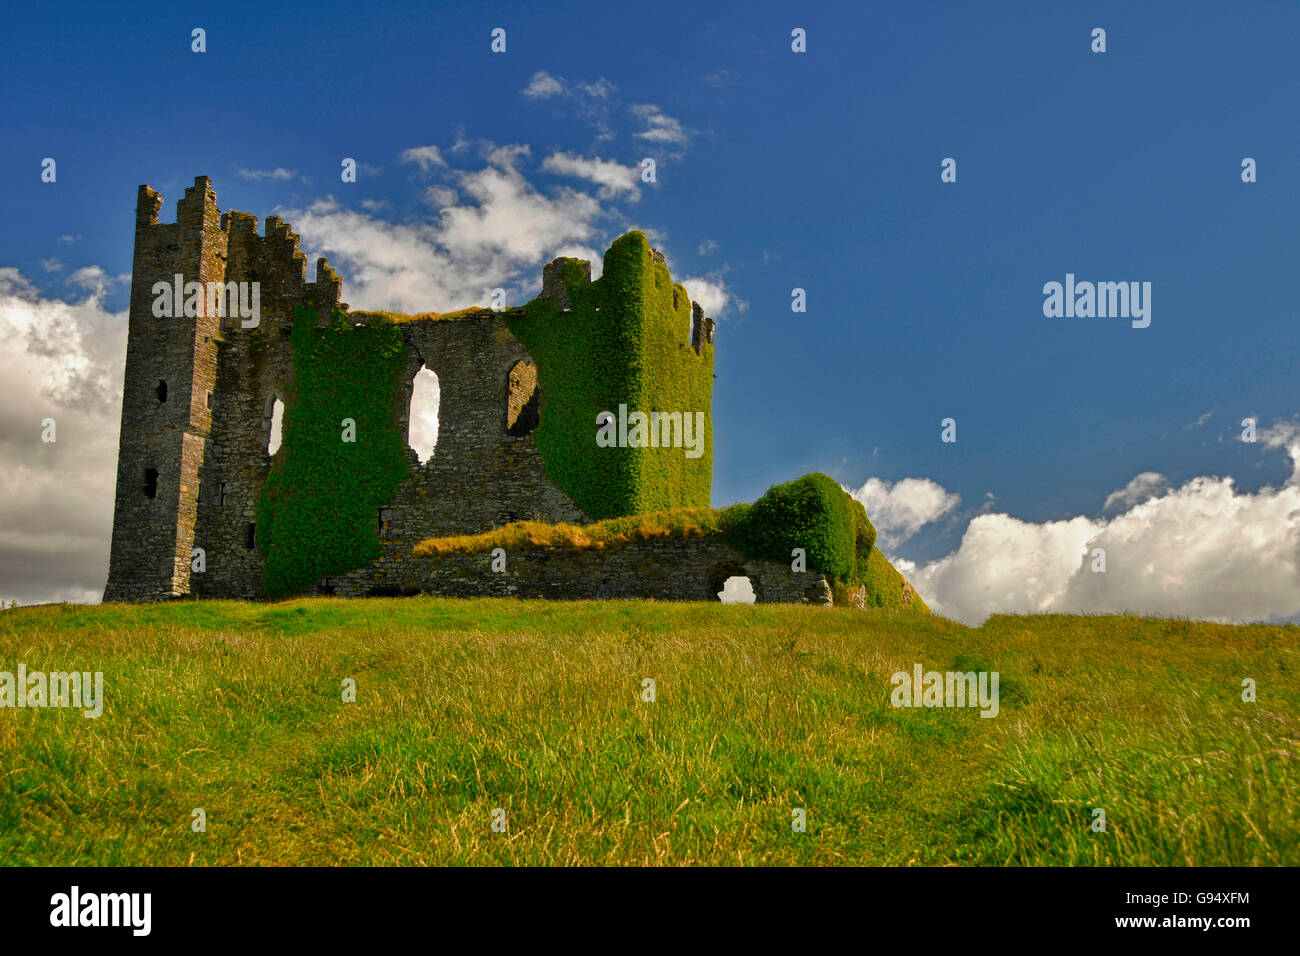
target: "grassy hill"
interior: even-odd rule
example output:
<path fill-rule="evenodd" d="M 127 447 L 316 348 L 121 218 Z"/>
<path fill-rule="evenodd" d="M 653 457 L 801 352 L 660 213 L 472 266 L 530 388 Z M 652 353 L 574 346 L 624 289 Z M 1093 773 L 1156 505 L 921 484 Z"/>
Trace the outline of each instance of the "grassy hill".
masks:
<path fill-rule="evenodd" d="M 977 630 L 928 615 L 834 608 L 617 602 L 572 603 L 413 598 L 16 609 L 0 613 L 0 670 L 103 671 L 108 703 L 97 721 L 70 710 L 0 709 L 0 859 L 11 864 L 943 864 L 1300 865 L 1300 629 L 1122 617 L 995 617 Z M 928 670 L 999 670 L 1001 713 L 984 720 L 975 709 L 895 709 L 889 675 L 918 663 Z M 1258 702 L 1241 701 L 1242 678 L 1257 681 Z M 1095 806 L 1106 810 L 1106 833 L 1089 829 Z M 206 810 L 207 832 L 192 832 L 191 810 Z M 345 677 L 356 680 L 356 703 L 340 700 Z M 807 832 L 791 831 L 795 808 L 806 810 Z M 491 829 L 496 808 L 505 810 L 506 833 Z M 656 701 L 641 700 L 646 677 L 655 680 Z"/>

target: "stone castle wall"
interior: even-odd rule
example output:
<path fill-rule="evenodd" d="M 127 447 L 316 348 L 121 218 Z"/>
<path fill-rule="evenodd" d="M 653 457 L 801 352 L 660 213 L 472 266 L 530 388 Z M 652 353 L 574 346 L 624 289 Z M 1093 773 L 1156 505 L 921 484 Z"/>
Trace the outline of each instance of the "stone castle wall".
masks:
<path fill-rule="evenodd" d="M 395 596 L 427 593 L 467 597 L 482 596 L 565 599 L 647 598 L 665 600 L 715 601 L 728 577 L 748 576 L 758 603 L 802 603 L 831 605 L 831 590 L 824 575 L 814 572 L 792 572 L 788 564 L 750 558 L 715 537 L 677 538 L 664 537 L 596 548 L 557 548 L 527 547 L 512 549 L 505 554 L 505 571 L 494 571 L 492 551 L 386 557 L 365 568 L 321 582 L 311 593 L 345 596 Z"/>

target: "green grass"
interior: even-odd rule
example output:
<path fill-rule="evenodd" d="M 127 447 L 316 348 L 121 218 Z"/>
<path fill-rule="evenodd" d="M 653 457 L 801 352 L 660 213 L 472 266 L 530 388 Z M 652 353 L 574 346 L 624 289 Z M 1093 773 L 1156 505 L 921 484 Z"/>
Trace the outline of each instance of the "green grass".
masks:
<path fill-rule="evenodd" d="M 108 701 L 98 721 L 67 710 L 0 710 L 0 859 L 11 864 L 918 864 L 1295 865 L 1300 863 L 1300 629 L 1126 617 L 995 617 L 976 630 L 933 616 L 803 606 L 413 599 L 18 608 L 0 613 L 0 670 L 103 670 Z M 973 710 L 901 710 L 889 706 L 890 675 L 918 662 L 928 669 L 993 668 L 1002 674 L 1001 715 L 989 721 Z M 1258 681 L 1258 703 L 1239 698 L 1244 676 Z M 1090 831 L 1091 808 L 1106 809 L 1107 832 Z M 791 832 L 791 810 L 807 810 L 807 833 Z M 357 703 L 340 701 L 341 681 L 357 680 Z M 207 810 L 207 833 L 189 828 L 195 806 Z M 657 681 L 656 703 L 639 699 L 644 677 Z M 492 810 L 507 811 L 508 832 L 492 832 Z"/>

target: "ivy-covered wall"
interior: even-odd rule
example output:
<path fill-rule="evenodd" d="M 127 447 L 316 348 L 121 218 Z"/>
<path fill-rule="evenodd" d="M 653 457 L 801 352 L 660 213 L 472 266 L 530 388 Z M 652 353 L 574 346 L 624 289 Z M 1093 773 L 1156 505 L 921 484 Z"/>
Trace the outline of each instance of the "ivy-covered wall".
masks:
<path fill-rule="evenodd" d="M 655 257 L 644 234 L 634 231 L 617 239 L 605 254 L 602 278 L 589 283 L 578 260 L 569 260 L 561 267 L 572 310 L 565 313 L 555 301 L 536 299 L 510 317 L 510 327 L 537 362 L 542 389 L 541 422 L 534 435 L 548 475 L 584 511 L 596 519 L 684 507 L 707 507 L 710 503 L 712 464 L 712 421 L 713 345 L 705 343 L 699 355 L 690 345 L 691 304 L 684 288 L 672 282 L 666 265 Z M 701 457 L 688 459 L 683 448 L 596 446 L 597 418 L 604 411 L 617 415 L 621 403 L 631 412 L 704 412 L 705 427 Z"/>
<path fill-rule="evenodd" d="M 367 324 L 356 324 L 343 313 L 335 311 L 328 326 L 316 328 L 316 312 L 299 306 L 295 311 L 292 339 L 296 383 L 287 393 L 282 424 L 282 441 L 257 504 L 256 545 L 265 558 L 263 580 L 269 597 L 298 592 L 326 575 L 341 574 L 368 563 L 380 555 L 377 512 L 408 476 L 405 451 L 406 441 L 393 420 L 393 397 L 408 354 L 399 330 L 383 316 L 369 315 Z M 345 418 L 355 422 L 354 432 L 345 431 Z"/>

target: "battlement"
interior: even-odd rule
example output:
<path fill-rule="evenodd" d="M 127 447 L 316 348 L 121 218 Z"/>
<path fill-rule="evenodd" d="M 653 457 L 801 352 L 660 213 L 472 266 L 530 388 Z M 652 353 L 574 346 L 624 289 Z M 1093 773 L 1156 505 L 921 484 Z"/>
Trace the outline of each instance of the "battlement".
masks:
<path fill-rule="evenodd" d="M 219 212 L 216 194 L 208 177 L 199 175 L 177 203 L 175 223 L 162 223 L 158 218 L 164 199 L 151 185 L 139 186 L 136 222 L 136 260 L 161 281 L 172 281 L 177 273 L 187 281 L 258 284 L 262 311 L 267 312 L 272 322 L 292 318 L 292 305 L 310 302 L 326 320 L 335 308 L 347 308 L 340 301 L 343 282 L 324 257 L 318 258 L 314 282 L 307 282 L 307 256 L 299 249 L 299 238 L 279 216 L 267 216 L 264 235 L 258 235 L 258 216 L 237 210 Z M 143 287 L 142 276 L 136 275 L 132 291 Z M 222 328 L 230 329 L 231 322 L 227 319 Z"/>

